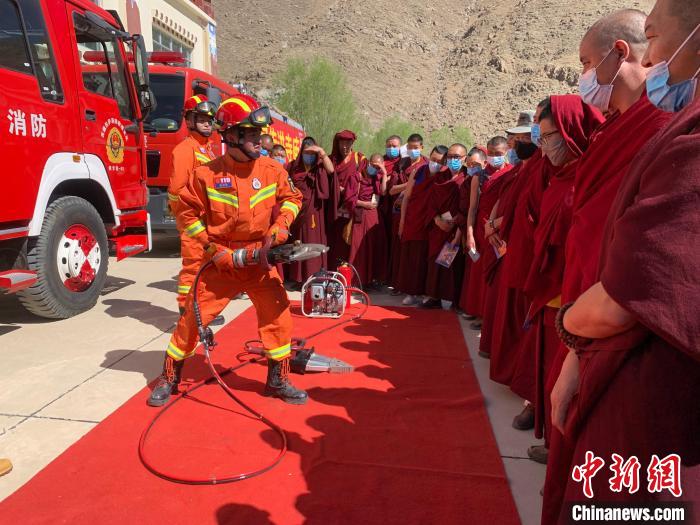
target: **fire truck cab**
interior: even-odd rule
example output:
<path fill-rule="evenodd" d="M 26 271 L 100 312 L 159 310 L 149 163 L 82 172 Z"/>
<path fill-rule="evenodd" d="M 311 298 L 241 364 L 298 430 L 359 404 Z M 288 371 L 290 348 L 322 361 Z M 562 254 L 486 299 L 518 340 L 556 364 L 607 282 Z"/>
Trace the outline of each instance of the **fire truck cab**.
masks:
<path fill-rule="evenodd" d="M 110 241 L 119 259 L 150 249 L 151 243 L 145 161 L 146 137 L 141 123 L 156 103 L 149 87 L 148 66 L 143 37 L 126 33 L 116 13 L 107 12 L 88 0 L 0 0 L 0 155 L 5 166 L 1 179 L 6 190 L 0 193 L 0 291 L 17 292 L 21 303 L 34 314 L 49 318 L 66 318 L 90 309 L 96 303 L 106 278 Z M 134 75 L 129 70 L 129 60 L 134 60 Z"/>
<path fill-rule="evenodd" d="M 158 104 L 157 108 L 149 114 L 144 123 L 146 131 L 150 133 L 147 154 L 147 168 L 150 196 L 148 209 L 150 214 L 153 231 L 176 233 L 175 219 L 170 213 L 167 195 L 167 189 L 173 168 L 172 161 L 172 150 L 187 137 L 189 132 L 183 118 L 183 108 L 185 100 L 194 95 L 205 95 L 211 101 L 217 105 L 227 98 L 239 93 L 239 90 L 216 77 L 203 71 L 187 67 L 181 54 L 176 52 L 159 52 L 150 54 L 149 61 L 150 85 Z M 272 110 L 273 125 L 263 131 L 272 135 L 274 141 L 285 146 L 289 160 L 295 159 L 304 136 L 303 127 L 291 119 Z M 220 137 L 214 132 L 213 139 L 216 145 L 220 144 Z M 223 154 L 225 150 L 222 144 L 215 152 Z"/>

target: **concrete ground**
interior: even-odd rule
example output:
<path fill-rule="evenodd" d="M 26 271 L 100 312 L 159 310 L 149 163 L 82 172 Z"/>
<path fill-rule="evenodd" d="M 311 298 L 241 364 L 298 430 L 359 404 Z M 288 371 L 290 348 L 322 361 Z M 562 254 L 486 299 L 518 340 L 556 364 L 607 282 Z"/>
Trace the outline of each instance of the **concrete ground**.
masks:
<path fill-rule="evenodd" d="M 168 238 L 156 238 L 154 252 L 118 263 L 111 259 L 107 284 L 96 307 L 87 313 L 68 320 L 52 321 L 36 318 L 25 312 L 13 297 L 0 295 L 0 457 L 9 457 L 14 464 L 14 471 L 0 479 L 0 501 L 16 490 L 67 448 L 115 410 L 160 373 L 163 352 L 178 317 L 174 298 L 179 261 L 177 242 Z M 522 523 L 528 525 L 538 524 L 541 508 L 540 489 L 544 484 L 545 467 L 527 459 L 526 448 L 536 442 L 531 432 L 516 431 L 511 426 L 512 417 L 522 409 L 522 401 L 504 387 L 488 379 L 488 361 L 478 356 L 478 333 L 470 329 L 468 321 L 460 320 Z M 233 301 L 224 313 L 227 321 L 232 320 L 250 305 L 249 301 Z M 402 299 L 378 293 L 372 297 L 375 304 L 397 306 Z"/>

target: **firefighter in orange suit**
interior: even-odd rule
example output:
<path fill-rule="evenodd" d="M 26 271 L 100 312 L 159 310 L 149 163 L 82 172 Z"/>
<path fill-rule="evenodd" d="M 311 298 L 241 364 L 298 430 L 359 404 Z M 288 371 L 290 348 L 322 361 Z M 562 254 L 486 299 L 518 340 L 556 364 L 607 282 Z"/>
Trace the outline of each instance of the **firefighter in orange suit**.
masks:
<path fill-rule="evenodd" d="M 267 355 L 268 371 L 264 395 L 277 397 L 290 404 L 305 404 L 307 393 L 294 387 L 288 380 L 292 324 L 288 298 L 277 270 L 269 265 L 265 254 L 269 247 L 284 243 L 288 237 L 289 227 L 298 214 L 303 196 L 291 183 L 287 173 L 279 163 L 260 154 L 260 129 L 271 122 L 269 110 L 247 95 L 237 95 L 221 103 L 216 116 L 227 151 L 225 155 L 195 170 L 194 175 L 180 193 L 178 212 L 185 233 L 201 245 L 216 267 L 202 272 L 197 292 L 204 326 L 220 313 L 234 296 L 241 292 L 247 292 L 256 310 L 260 337 Z M 152 406 L 162 406 L 177 389 L 184 360 L 193 355 L 198 336 L 191 292 L 187 297 L 186 310 L 177 325 L 166 351 L 163 373 L 147 402 Z M 278 204 L 280 212 L 276 220 L 271 219 L 272 210 Z"/>
<path fill-rule="evenodd" d="M 195 95 L 186 100 L 183 109 L 185 123 L 189 131 L 189 135 L 175 147 L 172 154 L 173 164 L 173 169 L 168 189 L 168 198 L 171 210 L 177 219 L 179 214 L 178 205 L 180 192 L 185 186 L 197 167 L 207 163 L 216 158 L 211 138 L 216 110 L 215 105 L 207 100 L 204 95 Z M 178 280 L 178 303 L 180 314 L 184 313 L 185 300 L 204 257 L 204 252 L 201 245 L 183 232 L 178 219 L 178 230 L 180 234 L 182 265 Z M 220 319 L 212 324 L 221 324 L 224 319 Z"/>

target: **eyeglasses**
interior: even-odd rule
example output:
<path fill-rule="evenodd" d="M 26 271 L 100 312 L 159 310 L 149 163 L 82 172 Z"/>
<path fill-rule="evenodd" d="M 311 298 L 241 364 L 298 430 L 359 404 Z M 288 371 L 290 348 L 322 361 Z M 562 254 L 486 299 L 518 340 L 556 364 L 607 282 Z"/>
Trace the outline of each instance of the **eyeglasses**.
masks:
<path fill-rule="evenodd" d="M 446 157 L 447 160 L 459 159 L 463 159 L 467 156 L 463 155 L 454 155 L 456 154 L 450 155 L 448 154 Z"/>
<path fill-rule="evenodd" d="M 556 136 L 562 137 L 561 136 L 560 132 L 556 130 L 545 134 L 542 134 L 539 140 L 540 140 L 540 144 L 545 145 L 549 144 Z"/>

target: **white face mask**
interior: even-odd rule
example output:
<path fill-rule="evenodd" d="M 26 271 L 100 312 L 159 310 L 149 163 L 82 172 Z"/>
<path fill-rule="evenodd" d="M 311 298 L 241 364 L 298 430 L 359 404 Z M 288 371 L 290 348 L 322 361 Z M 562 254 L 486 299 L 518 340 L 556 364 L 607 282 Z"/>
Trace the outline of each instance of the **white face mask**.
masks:
<path fill-rule="evenodd" d="M 597 72 L 598 67 L 607 59 L 614 50 L 613 47 L 596 67 L 590 69 L 580 76 L 579 83 L 579 91 L 582 99 L 585 103 L 597 108 L 602 112 L 606 112 L 609 108 L 609 103 L 614 87 L 614 83 L 621 70 L 621 64 L 610 83 L 602 85 L 598 83 Z"/>
<path fill-rule="evenodd" d="M 431 174 L 435 174 L 439 172 L 442 167 L 443 166 L 439 163 L 434 161 L 430 161 L 429 164 L 429 170 Z"/>

